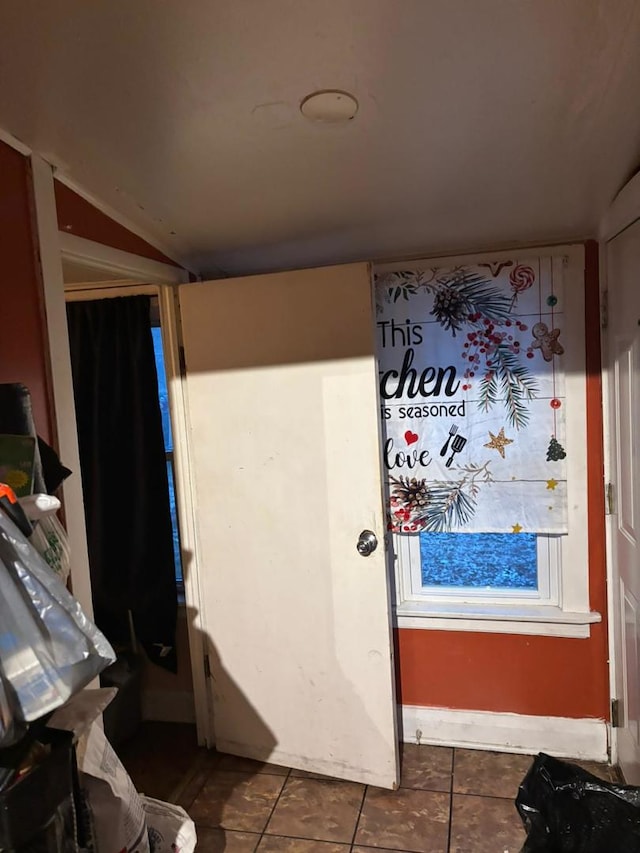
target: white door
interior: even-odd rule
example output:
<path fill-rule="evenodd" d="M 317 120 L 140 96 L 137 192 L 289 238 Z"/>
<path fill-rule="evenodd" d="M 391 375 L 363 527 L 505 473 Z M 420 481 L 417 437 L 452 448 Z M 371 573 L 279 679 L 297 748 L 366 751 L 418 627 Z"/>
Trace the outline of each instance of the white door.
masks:
<path fill-rule="evenodd" d="M 180 306 L 184 339 L 191 464 L 195 490 L 199 582 L 211 673 L 210 688 L 216 746 L 222 751 L 389 788 L 398 784 L 396 724 L 389 596 L 385 557 L 370 270 L 366 263 L 180 286 Z M 368 529 L 375 534 L 379 547 L 368 557 L 356 550 L 360 533 Z"/>
<path fill-rule="evenodd" d="M 608 354 L 610 383 L 610 414 L 612 453 L 611 476 L 613 480 L 614 512 L 610 522 L 613 587 L 613 611 L 616 660 L 618 664 L 616 691 L 620 706 L 620 728 L 618 732 L 618 760 L 628 783 L 640 785 L 640 459 L 638 453 L 640 437 L 640 220 L 607 244 L 609 315 Z"/>

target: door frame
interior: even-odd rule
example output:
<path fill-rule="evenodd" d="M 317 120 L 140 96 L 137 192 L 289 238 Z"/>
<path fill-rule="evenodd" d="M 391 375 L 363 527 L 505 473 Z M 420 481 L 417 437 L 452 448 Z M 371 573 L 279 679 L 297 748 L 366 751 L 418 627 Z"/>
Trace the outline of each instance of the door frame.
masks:
<path fill-rule="evenodd" d="M 616 464 L 613 451 L 611 414 L 613 399 L 612 366 L 610 362 L 610 330 L 607 314 L 608 270 L 608 243 L 640 219 L 640 173 L 632 178 L 618 193 L 601 221 L 599 231 L 600 257 L 600 292 L 602 339 L 601 359 L 603 403 L 604 478 L 605 484 L 613 482 L 613 474 Z M 612 702 L 623 698 L 624 661 L 622 648 L 618 648 L 616 641 L 616 620 L 621 618 L 618 596 L 619 584 L 614 539 L 615 535 L 614 524 L 615 516 L 609 513 L 606 517 L 606 553 L 607 575 L 609 668 L 610 695 Z M 618 729 L 610 725 L 610 761 L 616 765 L 618 759 Z"/>
<path fill-rule="evenodd" d="M 102 272 L 110 281 L 75 285 L 74 290 L 101 290 L 105 296 L 114 296 L 124 288 L 158 295 L 168 388 L 171 404 L 177 506 L 183 547 L 195 555 L 193 506 L 188 475 L 188 448 L 180 362 L 177 317 L 174 299 L 175 285 L 189 281 L 189 273 L 180 267 L 158 262 L 59 231 L 55 199 L 52 167 L 44 159 L 32 154 L 33 195 L 42 274 L 45 313 L 51 364 L 51 382 L 57 435 L 61 457 L 72 470 L 79 472 L 79 453 L 65 302 L 65 289 L 62 263 L 64 259 L 80 263 L 93 273 Z M 73 558 L 71 581 L 74 594 L 89 617 L 93 618 L 93 608 L 81 477 L 75 476 L 66 480 L 62 487 L 67 526 Z M 194 556 L 185 585 L 186 606 L 195 617 L 188 619 L 190 653 L 198 743 L 211 745 L 213 741 L 203 663 L 204 653 L 198 615 L 201 611 L 197 566 Z"/>

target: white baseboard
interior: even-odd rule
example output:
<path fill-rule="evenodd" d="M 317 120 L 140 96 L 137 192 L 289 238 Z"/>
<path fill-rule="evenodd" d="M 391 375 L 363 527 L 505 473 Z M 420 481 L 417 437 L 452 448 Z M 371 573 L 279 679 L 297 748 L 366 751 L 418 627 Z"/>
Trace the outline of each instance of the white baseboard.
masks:
<path fill-rule="evenodd" d="M 195 723 L 195 710 L 193 693 L 186 691 L 164 691 L 160 690 L 152 691 L 147 691 L 142 692 L 142 715 L 144 720 L 166 722 Z"/>
<path fill-rule="evenodd" d="M 402 706 L 402 737 L 405 743 L 421 743 L 508 752 L 533 754 L 544 752 L 557 757 L 601 761 L 608 761 L 608 724 L 602 719 L 581 718 L 545 717 L 528 715 L 407 706 Z"/>

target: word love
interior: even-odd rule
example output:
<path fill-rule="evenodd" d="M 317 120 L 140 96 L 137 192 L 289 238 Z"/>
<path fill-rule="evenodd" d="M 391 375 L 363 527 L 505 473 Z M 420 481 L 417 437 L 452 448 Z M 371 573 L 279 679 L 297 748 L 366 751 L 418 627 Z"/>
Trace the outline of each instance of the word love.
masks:
<path fill-rule="evenodd" d="M 393 438 L 388 438 L 385 443 L 383 453 L 383 459 L 386 469 L 390 471 L 401 468 L 413 469 L 417 467 L 427 467 L 432 461 L 428 450 L 422 450 L 414 449 L 410 451 L 396 450 Z M 405 435 L 405 441 L 409 445 L 417 441 L 418 437 L 415 433 L 408 431 Z"/>

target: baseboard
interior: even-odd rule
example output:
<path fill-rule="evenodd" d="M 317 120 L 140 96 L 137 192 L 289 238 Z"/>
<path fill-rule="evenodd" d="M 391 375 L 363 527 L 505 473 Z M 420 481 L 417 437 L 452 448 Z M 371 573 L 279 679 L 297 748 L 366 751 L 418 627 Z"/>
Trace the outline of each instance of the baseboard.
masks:
<path fill-rule="evenodd" d="M 167 722 L 195 723 L 195 710 L 193 693 L 186 691 L 169 691 L 155 690 L 142 692 L 142 715 L 144 720 Z"/>
<path fill-rule="evenodd" d="M 600 761 L 608 761 L 608 726 L 605 720 L 586 718 L 577 719 L 558 717 L 544 717 L 528 715 L 409 706 L 402 706 L 402 735 L 404 742 L 451 746 L 530 754 L 544 752 L 558 757 Z"/>

